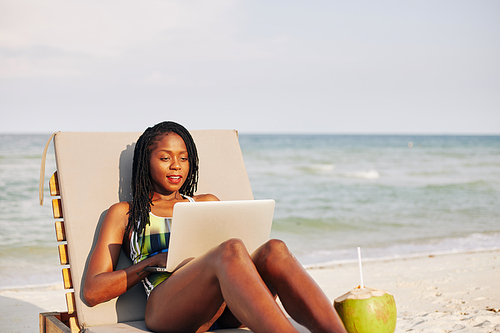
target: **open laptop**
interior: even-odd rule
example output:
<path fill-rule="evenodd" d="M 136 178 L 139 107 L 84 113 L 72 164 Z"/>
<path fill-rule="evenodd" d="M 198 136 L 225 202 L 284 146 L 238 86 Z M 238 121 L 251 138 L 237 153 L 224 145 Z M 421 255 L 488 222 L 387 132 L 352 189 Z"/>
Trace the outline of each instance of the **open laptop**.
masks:
<path fill-rule="evenodd" d="M 171 272 L 186 259 L 199 257 L 214 247 L 231 238 L 238 238 L 242 240 L 250 254 L 269 239 L 273 217 L 275 204 L 275 200 L 242 200 L 235 201 L 180 202 L 174 205 L 166 267 L 148 267 L 147 270 L 158 272 Z"/>

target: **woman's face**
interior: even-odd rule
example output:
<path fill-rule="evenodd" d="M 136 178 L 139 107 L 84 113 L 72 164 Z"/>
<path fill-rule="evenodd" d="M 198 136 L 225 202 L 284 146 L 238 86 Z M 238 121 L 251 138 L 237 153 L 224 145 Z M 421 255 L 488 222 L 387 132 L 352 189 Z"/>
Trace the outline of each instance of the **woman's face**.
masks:
<path fill-rule="evenodd" d="M 189 164 L 186 146 L 183 140 L 178 134 L 172 133 L 167 133 L 161 140 L 157 142 L 156 147 L 151 151 L 150 166 L 150 175 L 154 191 L 160 194 L 171 194 L 172 192 L 179 191 L 184 183 L 189 172 Z"/>

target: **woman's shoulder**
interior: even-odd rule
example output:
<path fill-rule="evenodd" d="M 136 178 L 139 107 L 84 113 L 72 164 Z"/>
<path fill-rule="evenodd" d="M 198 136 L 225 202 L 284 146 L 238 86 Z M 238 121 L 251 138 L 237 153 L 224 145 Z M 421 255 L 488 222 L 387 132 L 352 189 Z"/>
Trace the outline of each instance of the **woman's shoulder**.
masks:
<path fill-rule="evenodd" d="M 114 204 L 109 208 L 108 212 L 112 212 L 116 214 L 125 215 L 127 215 L 130 209 L 130 202 L 122 201 L 123 202 L 118 202 Z"/>
<path fill-rule="evenodd" d="M 199 194 L 201 195 L 197 195 L 193 196 L 194 200 L 197 201 L 220 201 L 218 197 L 212 194 Z"/>
<path fill-rule="evenodd" d="M 119 202 L 109 207 L 106 213 L 100 229 L 100 234 L 99 238 L 104 240 L 107 242 L 113 242 L 122 241 L 128 222 L 129 203 L 125 202 Z"/>
<path fill-rule="evenodd" d="M 109 208 L 106 214 L 106 218 L 105 221 L 112 221 L 113 224 L 126 226 L 128 222 L 128 216 L 130 209 L 130 203 L 128 202 L 118 202 L 109 207 Z M 119 221 L 122 223 L 115 223 Z"/>

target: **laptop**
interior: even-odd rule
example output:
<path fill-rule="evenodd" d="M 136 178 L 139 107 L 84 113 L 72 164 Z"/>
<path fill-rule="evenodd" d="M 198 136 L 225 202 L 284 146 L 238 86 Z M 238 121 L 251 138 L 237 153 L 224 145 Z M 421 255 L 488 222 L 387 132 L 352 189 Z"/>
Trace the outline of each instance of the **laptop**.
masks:
<path fill-rule="evenodd" d="M 250 254 L 269 239 L 271 230 L 275 204 L 275 200 L 241 200 L 239 201 L 218 201 L 192 202 L 179 202 L 174 205 L 166 267 L 148 267 L 147 271 L 162 272 L 171 272 L 186 259 L 199 257 L 214 247 L 231 238 L 238 238 L 242 240 Z"/>

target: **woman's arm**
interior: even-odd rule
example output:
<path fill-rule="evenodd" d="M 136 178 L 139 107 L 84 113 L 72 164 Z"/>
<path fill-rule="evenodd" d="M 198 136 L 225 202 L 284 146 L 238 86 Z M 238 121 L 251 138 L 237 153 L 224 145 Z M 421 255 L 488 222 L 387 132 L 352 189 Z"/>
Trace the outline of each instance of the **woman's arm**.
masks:
<path fill-rule="evenodd" d="M 94 249 L 90 259 L 85 279 L 83 294 L 86 303 L 90 306 L 94 306 L 98 304 L 114 298 L 124 293 L 133 286 L 149 274 L 144 268 L 148 266 L 161 266 L 165 264 L 166 260 L 166 253 L 152 257 L 124 269 L 115 271 L 121 249 L 127 223 L 129 206 L 128 203 L 122 202 L 111 206 L 107 213 L 100 231 L 97 243 Z"/>

